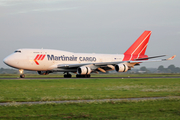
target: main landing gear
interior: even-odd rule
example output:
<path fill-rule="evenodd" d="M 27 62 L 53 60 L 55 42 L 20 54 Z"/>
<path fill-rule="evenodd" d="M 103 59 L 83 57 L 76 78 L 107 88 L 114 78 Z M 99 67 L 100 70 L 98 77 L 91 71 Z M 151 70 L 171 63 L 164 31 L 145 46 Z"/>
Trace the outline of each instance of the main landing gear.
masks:
<path fill-rule="evenodd" d="M 90 74 L 80 75 L 78 74 L 77 73 L 76 78 L 90 78 L 92 76 Z M 69 72 L 65 72 L 67 73 L 64 73 L 64 78 L 71 78 L 72 76 L 73 75 L 69 74 Z"/>
<path fill-rule="evenodd" d="M 90 74 L 82 75 L 77 74 L 76 77 L 77 78 L 90 78 L 92 76 Z"/>
<path fill-rule="evenodd" d="M 71 78 L 72 77 L 71 73 L 70 75 L 68 71 L 65 75 L 64 73 L 64 78 Z"/>
<path fill-rule="evenodd" d="M 25 75 L 22 73 L 25 72 L 21 69 L 19 70 L 20 76 L 20 78 L 25 78 Z"/>

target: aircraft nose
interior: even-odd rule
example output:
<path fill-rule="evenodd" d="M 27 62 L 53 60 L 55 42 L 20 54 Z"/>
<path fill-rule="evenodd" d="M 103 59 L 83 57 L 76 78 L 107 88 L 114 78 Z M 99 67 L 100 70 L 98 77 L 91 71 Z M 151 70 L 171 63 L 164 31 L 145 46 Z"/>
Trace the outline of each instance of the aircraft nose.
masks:
<path fill-rule="evenodd" d="M 3 62 L 8 65 L 10 64 L 10 59 L 11 58 L 7 57 L 5 58 L 4 58 Z"/>
<path fill-rule="evenodd" d="M 13 55 L 11 55 L 7 56 L 6 58 L 4 58 L 3 62 L 7 65 L 11 67 L 15 67 L 16 65 L 15 59 L 14 59 Z"/>
<path fill-rule="evenodd" d="M 16 58 L 20 57 L 14 54 L 12 54 L 3 59 L 3 62 L 7 65 L 11 67 L 18 68 L 19 66 L 19 60 Z"/>

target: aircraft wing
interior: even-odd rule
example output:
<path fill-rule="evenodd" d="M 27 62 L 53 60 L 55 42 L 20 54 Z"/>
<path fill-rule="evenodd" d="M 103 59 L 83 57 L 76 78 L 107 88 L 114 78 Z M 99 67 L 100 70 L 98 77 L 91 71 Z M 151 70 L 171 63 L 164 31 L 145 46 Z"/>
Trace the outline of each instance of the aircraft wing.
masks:
<path fill-rule="evenodd" d="M 93 63 L 80 63 L 78 64 L 59 64 L 58 63 L 57 68 L 74 68 L 86 65 L 89 65 Z"/>
<path fill-rule="evenodd" d="M 128 61 L 131 63 L 137 63 L 150 62 L 159 62 L 163 61 L 172 60 L 177 56 L 175 55 L 173 55 L 173 56 L 167 59 L 163 59 L 151 60 L 140 60 L 141 58 L 139 59 L 134 60 L 136 61 Z M 150 58 L 145 58 L 147 59 L 154 58 L 156 57 L 148 57 Z M 158 56 L 158 57 L 162 57 L 163 56 Z M 162 55 L 164 56 L 166 55 Z M 143 59 L 144 58 L 142 58 L 142 59 Z"/>
<path fill-rule="evenodd" d="M 87 65 L 100 66 L 110 65 L 114 65 L 125 62 L 126 61 L 119 61 L 117 62 L 107 62 L 93 63 L 86 63 L 72 64 L 59 64 L 58 63 L 57 68 L 73 68 Z"/>
<path fill-rule="evenodd" d="M 134 67 L 134 65 L 138 65 L 139 63 L 152 62 L 158 62 L 163 61 L 172 60 L 174 59 L 176 55 L 173 56 L 167 59 L 163 59 L 151 60 L 146 60 L 149 59 L 153 58 L 162 57 L 166 55 L 160 55 L 162 56 L 157 56 L 144 58 L 136 59 L 133 61 L 122 61 L 112 62 L 108 62 L 92 63 L 87 63 L 71 64 L 59 64 L 58 63 L 57 68 L 77 68 L 79 67 L 88 65 L 89 66 L 96 66 L 97 68 L 101 66 L 105 66 L 112 65 L 114 66 L 121 63 L 125 63 L 126 64 L 130 67 Z"/>

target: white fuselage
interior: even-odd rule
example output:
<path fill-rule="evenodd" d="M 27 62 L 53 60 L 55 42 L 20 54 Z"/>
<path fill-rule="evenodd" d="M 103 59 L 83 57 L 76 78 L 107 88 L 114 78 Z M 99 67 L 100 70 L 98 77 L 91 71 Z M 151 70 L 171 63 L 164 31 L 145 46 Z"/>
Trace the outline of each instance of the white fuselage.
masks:
<path fill-rule="evenodd" d="M 123 61 L 124 55 L 122 54 L 98 54 L 80 53 L 75 53 L 57 50 L 43 49 L 19 49 L 15 51 L 15 52 L 4 59 L 4 62 L 8 65 L 15 68 L 20 69 L 28 70 L 41 71 L 55 70 L 56 71 L 64 71 L 62 70 L 57 68 L 58 65 L 73 64 L 92 63 L 110 62 Z"/>
<path fill-rule="evenodd" d="M 53 72 L 64 72 L 64 77 L 66 78 L 70 78 L 73 76 L 72 75 L 68 73 L 71 72 L 76 73 L 76 77 L 78 78 L 82 78 L 84 77 L 89 78 L 91 73 L 96 73 L 101 72 L 106 73 L 106 71 L 114 70 L 118 72 L 126 72 L 132 68 L 134 68 L 134 66 L 144 62 L 165 61 L 174 59 L 175 55 L 170 58 L 166 59 L 156 60 L 149 60 L 149 59 L 161 57 L 165 56 L 165 55 L 149 57 L 145 54 L 151 33 L 151 31 L 144 31 L 141 35 L 127 50 L 127 51 L 122 54 L 98 54 L 80 53 L 76 53 L 64 51 L 48 49 L 19 49 L 15 51 L 15 52 L 4 59 L 4 63 L 12 67 L 19 69 L 20 73 L 20 78 L 24 78 L 23 70 L 29 70 L 36 71 L 41 75 L 46 75 Z"/>

